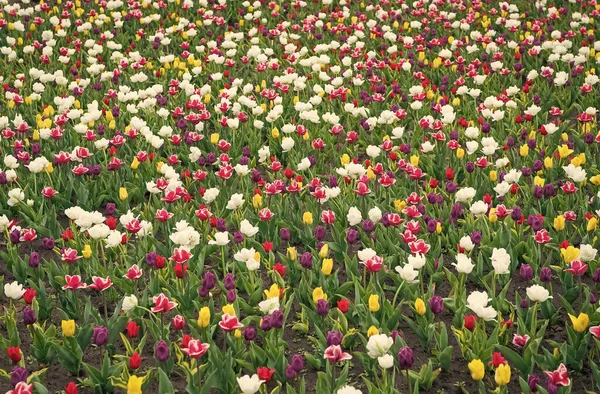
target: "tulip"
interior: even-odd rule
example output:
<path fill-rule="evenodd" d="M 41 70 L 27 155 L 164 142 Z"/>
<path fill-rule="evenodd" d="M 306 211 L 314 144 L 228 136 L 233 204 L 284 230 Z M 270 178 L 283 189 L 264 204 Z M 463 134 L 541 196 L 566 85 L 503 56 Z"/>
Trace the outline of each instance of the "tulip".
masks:
<path fill-rule="evenodd" d="M 485 375 L 485 367 L 482 361 L 478 359 L 475 359 L 470 362 L 469 361 L 468 367 L 471 373 L 471 376 L 473 380 L 478 381 L 483 379 Z"/>
<path fill-rule="evenodd" d="M 12 363 L 18 363 L 21 359 L 22 358 L 21 351 L 19 346 L 14 346 L 16 347 L 8 347 L 7 350 L 8 357 L 14 362 Z"/>
<path fill-rule="evenodd" d="M 168 345 L 164 340 L 160 340 L 157 344 L 155 348 L 155 358 L 160 362 L 165 362 L 169 359 L 170 355 L 170 350 Z"/>
<path fill-rule="evenodd" d="M 311 212 L 304 212 L 303 217 L 303 223 L 311 225 L 313 224 L 313 216 Z"/>
<path fill-rule="evenodd" d="M 199 313 L 199 315 L 197 323 L 200 328 L 204 328 L 208 327 L 210 323 L 211 313 L 209 307 L 202 307 Z"/>
<path fill-rule="evenodd" d="M 61 325 L 62 331 L 64 336 L 66 337 L 70 337 L 74 336 L 76 327 L 75 322 L 74 320 L 62 320 Z"/>
<path fill-rule="evenodd" d="M 589 317 L 588 315 L 584 313 L 580 313 L 576 318 L 574 315 L 568 314 L 568 315 L 573 325 L 573 329 L 577 332 L 580 333 L 584 332 L 587 328 L 589 324 Z"/>
<path fill-rule="evenodd" d="M 17 366 L 15 366 L 12 371 L 10 376 L 9 383 L 14 387 L 20 382 L 25 382 L 27 381 L 28 373 L 27 369 Z"/>
<path fill-rule="evenodd" d="M 507 364 L 501 364 L 496 368 L 495 375 L 495 381 L 498 386 L 503 386 L 507 385 L 510 381 L 511 375 L 511 369 L 509 365 Z"/>
<path fill-rule="evenodd" d="M 317 300 L 323 299 L 327 300 L 328 296 L 323 291 L 321 287 L 318 287 L 314 289 L 312 293 L 313 301 L 315 304 L 319 301 Z"/>
<path fill-rule="evenodd" d="M 127 394 L 142 394 L 142 385 L 144 381 L 144 377 L 138 377 L 132 374 L 129 378 L 127 385 Z"/>
<path fill-rule="evenodd" d="M 424 302 L 421 298 L 417 298 L 414 305 L 415 309 L 415 310 L 419 315 L 423 316 L 426 312 L 426 307 Z"/>
<path fill-rule="evenodd" d="M 119 198 L 121 201 L 125 201 L 128 197 L 128 194 L 127 189 L 122 187 L 122 188 L 119 189 Z"/>
<path fill-rule="evenodd" d="M 333 266 L 333 259 L 324 259 L 322 263 L 322 265 L 321 270 L 323 274 L 327 276 L 331 274 Z"/>
<path fill-rule="evenodd" d="M 265 381 L 260 379 L 258 375 L 256 374 L 251 376 L 245 375 L 241 377 L 237 377 L 237 381 L 243 394 L 254 394 L 259 391 L 260 387 Z"/>
<path fill-rule="evenodd" d="M 410 347 L 406 346 L 406 347 L 401 348 L 398 354 L 398 359 L 400 368 L 404 370 L 409 369 L 413 366 L 414 362 L 414 356 L 413 351 Z"/>
<path fill-rule="evenodd" d="M 92 251 L 90 245 L 85 244 L 83 249 L 82 252 L 82 254 L 85 259 L 89 259 L 92 255 Z"/>
<path fill-rule="evenodd" d="M 379 311 L 380 307 L 379 299 L 379 295 L 371 294 L 369 297 L 368 301 L 369 309 L 371 312 L 375 312 Z"/>
<path fill-rule="evenodd" d="M 438 296 L 433 296 L 429 301 L 430 307 L 433 313 L 437 314 L 441 313 L 444 309 L 444 303 L 442 297 Z"/>
<path fill-rule="evenodd" d="M 92 341 L 94 345 L 98 346 L 102 346 L 108 343 L 108 330 L 106 327 L 102 326 L 95 326 L 93 330 L 93 334 Z"/>
<path fill-rule="evenodd" d="M 133 354 L 129 359 L 129 368 L 132 369 L 137 369 L 141 366 L 142 358 L 137 351 L 133 353 Z"/>

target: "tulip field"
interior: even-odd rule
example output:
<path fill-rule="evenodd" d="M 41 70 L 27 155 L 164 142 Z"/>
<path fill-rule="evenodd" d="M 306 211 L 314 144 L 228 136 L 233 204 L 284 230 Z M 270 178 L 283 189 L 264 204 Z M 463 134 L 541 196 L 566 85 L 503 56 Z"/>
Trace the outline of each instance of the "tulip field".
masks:
<path fill-rule="evenodd" d="M 0 392 L 12 394 L 82 393 L 301 394 L 520 394 L 600 393 L 600 268 L 598 226 L 600 214 L 600 81 L 600 4 L 595 0 L 50 0 L 0 1 Z"/>

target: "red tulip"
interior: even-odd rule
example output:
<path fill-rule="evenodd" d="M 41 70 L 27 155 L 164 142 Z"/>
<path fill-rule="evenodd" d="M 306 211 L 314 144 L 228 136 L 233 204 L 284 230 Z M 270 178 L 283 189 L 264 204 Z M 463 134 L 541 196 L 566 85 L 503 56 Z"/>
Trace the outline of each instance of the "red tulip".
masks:
<path fill-rule="evenodd" d="M 259 367 L 261 368 L 257 368 L 257 372 L 259 379 L 265 381 L 265 383 L 269 383 L 270 382 L 275 371 L 274 369 L 270 369 L 267 367 Z"/>
<path fill-rule="evenodd" d="M 31 304 L 36 295 L 36 290 L 32 288 L 27 288 L 24 294 L 23 293 L 23 298 L 27 304 Z"/>
<path fill-rule="evenodd" d="M 271 242 L 266 241 L 262 243 L 262 245 L 266 253 L 268 253 L 272 251 L 273 247 L 273 243 Z"/>
<path fill-rule="evenodd" d="M 464 328 L 465 328 L 471 331 L 474 329 L 475 323 L 477 319 L 477 317 L 473 315 L 467 315 L 469 316 L 464 316 Z"/>
<path fill-rule="evenodd" d="M 349 308 L 349 300 L 346 299 L 342 299 L 337 302 L 337 308 L 343 313 L 344 313 L 348 312 Z"/>
<path fill-rule="evenodd" d="M 287 267 L 278 262 L 278 263 L 273 266 L 274 271 L 275 271 L 280 274 L 279 275 L 283 277 L 285 275 L 286 269 Z"/>
<path fill-rule="evenodd" d="M 78 394 L 78 390 L 77 386 L 74 382 L 70 381 L 68 385 L 64 387 L 65 393 L 68 394 Z"/>
<path fill-rule="evenodd" d="M 506 364 L 507 362 L 504 358 L 502 354 L 499 352 L 494 352 L 492 356 L 492 360 L 488 363 L 488 365 L 492 365 L 496 368 L 498 368 L 498 366 L 502 364 Z"/>
<path fill-rule="evenodd" d="M 22 357 L 21 352 L 19 346 L 15 346 L 17 347 L 8 347 L 7 350 L 8 357 L 16 364 L 20 361 Z"/>
<path fill-rule="evenodd" d="M 136 322 L 132 321 L 130 321 L 126 327 L 127 335 L 130 338 L 136 338 L 138 335 L 140 327 Z"/>
<path fill-rule="evenodd" d="M 524 335 L 514 334 L 513 340 L 512 341 L 513 345 L 514 345 L 519 348 L 523 348 L 527 343 L 530 338 L 528 335 Z"/>
<path fill-rule="evenodd" d="M 137 351 L 130 357 L 129 362 L 129 368 L 132 369 L 137 369 L 141 366 L 142 358 Z"/>

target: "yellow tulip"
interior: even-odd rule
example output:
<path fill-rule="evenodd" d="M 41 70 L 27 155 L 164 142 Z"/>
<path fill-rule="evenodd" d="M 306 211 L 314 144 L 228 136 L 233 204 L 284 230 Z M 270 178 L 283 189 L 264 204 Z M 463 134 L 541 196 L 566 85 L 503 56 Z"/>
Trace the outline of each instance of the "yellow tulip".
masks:
<path fill-rule="evenodd" d="M 329 252 L 329 245 L 326 243 L 324 243 L 319 252 L 319 256 L 322 258 L 326 258 L 328 256 Z"/>
<path fill-rule="evenodd" d="M 497 222 L 498 218 L 496 214 L 496 208 L 491 208 L 489 212 L 488 218 L 491 223 L 493 223 Z"/>
<path fill-rule="evenodd" d="M 469 361 L 468 367 L 471 373 L 471 376 L 473 380 L 478 381 L 483 379 L 485 375 L 485 367 L 483 362 L 479 359 L 475 359 L 470 362 Z"/>
<path fill-rule="evenodd" d="M 217 133 L 212 133 L 210 136 L 210 142 L 214 145 L 216 145 L 219 141 L 219 134 Z"/>
<path fill-rule="evenodd" d="M 410 158 L 410 162 L 413 166 L 417 167 L 419 163 L 419 156 L 417 155 L 412 155 Z"/>
<path fill-rule="evenodd" d="M 128 194 L 127 189 L 122 187 L 122 188 L 119 189 L 119 196 L 120 200 L 124 201 L 125 200 L 128 198 Z"/>
<path fill-rule="evenodd" d="M 378 335 L 379 334 L 379 330 L 374 326 L 370 326 L 367 333 L 368 337 L 370 337 L 374 335 Z"/>
<path fill-rule="evenodd" d="M 489 177 L 490 181 L 495 182 L 497 179 L 497 171 L 493 170 L 491 170 L 489 174 Z"/>
<path fill-rule="evenodd" d="M 463 148 L 458 148 L 456 151 L 456 155 L 458 159 L 460 159 L 464 158 L 465 152 Z"/>
<path fill-rule="evenodd" d="M 586 228 L 588 232 L 595 230 L 597 226 L 598 220 L 596 217 L 592 217 L 588 222 L 587 224 L 587 228 Z"/>
<path fill-rule="evenodd" d="M 553 222 L 554 228 L 555 230 L 560 231 L 564 229 L 566 221 L 563 215 L 560 215 L 555 218 L 554 219 L 554 224 Z"/>
<path fill-rule="evenodd" d="M 343 154 L 340 160 L 342 165 L 345 165 L 350 163 L 350 158 L 348 154 Z"/>
<path fill-rule="evenodd" d="M 303 217 L 303 222 L 306 224 L 312 225 L 313 221 L 313 216 L 311 212 L 304 212 Z"/>
<path fill-rule="evenodd" d="M 561 248 L 561 254 L 565 263 L 567 264 L 575 260 L 579 257 L 580 253 L 579 249 L 571 245 L 570 245 L 566 248 Z"/>
<path fill-rule="evenodd" d="M 142 394 L 142 385 L 144 381 L 144 377 L 138 377 L 132 374 L 129 378 L 127 385 L 127 394 Z"/>
<path fill-rule="evenodd" d="M 600 174 L 599 174 L 590 178 L 590 181 L 593 185 L 598 186 L 600 185 Z"/>
<path fill-rule="evenodd" d="M 203 307 L 200 309 L 199 316 L 197 322 L 197 323 L 200 328 L 204 328 L 208 327 L 210 323 L 210 319 L 211 315 L 210 310 L 208 307 Z"/>
<path fill-rule="evenodd" d="M 226 305 L 222 307 L 222 311 L 224 314 L 228 314 L 231 316 L 236 316 L 236 312 L 232 304 L 226 304 Z"/>
<path fill-rule="evenodd" d="M 39 141 L 40 139 L 39 131 L 37 129 L 33 131 L 32 139 L 35 141 Z"/>
<path fill-rule="evenodd" d="M 581 313 L 576 317 L 570 314 L 569 315 L 570 318 L 573 325 L 573 329 L 577 332 L 580 333 L 584 332 L 587 328 L 589 324 L 589 317 L 586 313 Z"/>
<path fill-rule="evenodd" d="M 75 322 L 74 320 L 62 320 L 61 325 L 62 330 L 65 337 L 70 337 L 74 336 L 76 327 Z"/>
<path fill-rule="evenodd" d="M 455 107 L 460 105 L 460 99 L 458 98 L 454 98 L 452 101 L 452 105 L 455 106 Z"/>
<path fill-rule="evenodd" d="M 333 266 L 333 259 L 329 258 L 323 260 L 321 270 L 323 274 L 327 276 L 331 274 Z"/>
<path fill-rule="evenodd" d="M 522 145 L 519 150 L 520 156 L 524 157 L 528 156 L 529 152 L 529 148 L 528 145 Z"/>
<path fill-rule="evenodd" d="M 404 200 L 395 200 L 394 202 L 394 206 L 397 211 L 400 212 L 406 208 L 407 204 Z"/>
<path fill-rule="evenodd" d="M 545 180 L 542 178 L 538 176 L 537 175 L 534 179 L 534 185 L 541 187 L 543 187 L 545 184 Z"/>
<path fill-rule="evenodd" d="M 440 234 L 442 232 L 443 228 L 441 223 L 439 222 L 437 222 L 436 227 L 436 234 Z"/>
<path fill-rule="evenodd" d="M 414 305 L 415 309 L 415 310 L 419 315 L 423 316 L 426 312 L 426 307 L 424 302 L 421 298 L 417 298 Z"/>
<path fill-rule="evenodd" d="M 47 166 L 46 167 L 45 172 L 49 174 L 52 174 L 53 172 L 54 171 L 52 162 L 49 162 Z"/>
<path fill-rule="evenodd" d="M 369 309 L 371 312 L 375 312 L 379 311 L 380 307 L 379 299 L 379 295 L 373 294 L 371 294 L 368 300 Z"/>
<path fill-rule="evenodd" d="M 138 157 L 134 157 L 134 158 L 131 164 L 130 168 L 133 170 L 135 170 L 139 167 L 140 163 L 137 158 Z"/>
<path fill-rule="evenodd" d="M 237 328 L 234 332 L 234 336 L 237 340 L 238 339 L 242 337 L 242 332 L 238 329 Z"/>
<path fill-rule="evenodd" d="M 320 287 L 318 287 L 314 289 L 312 293 L 313 301 L 315 304 L 321 299 L 327 300 L 328 295 L 324 293 L 322 288 Z"/>
<path fill-rule="evenodd" d="M 295 247 L 288 247 L 287 250 L 287 255 L 290 260 L 295 261 L 297 257 L 297 252 Z"/>
<path fill-rule="evenodd" d="M 273 284 L 269 289 L 270 290 L 264 290 L 264 293 L 267 299 L 275 298 L 279 298 L 280 294 L 280 289 L 278 285 L 277 284 Z"/>
<path fill-rule="evenodd" d="M 558 150 L 561 160 L 567 157 L 575 151 L 571 149 L 569 149 L 568 145 L 564 144 L 560 146 L 559 145 Z"/>
<path fill-rule="evenodd" d="M 272 137 L 276 139 L 279 138 L 280 134 L 278 128 L 273 128 L 271 133 Z"/>
<path fill-rule="evenodd" d="M 377 177 L 373 171 L 371 167 L 370 166 L 367 170 L 367 177 L 369 180 L 373 180 L 377 178 Z"/>
<path fill-rule="evenodd" d="M 252 200 L 254 208 L 257 209 L 261 207 L 262 205 L 262 196 L 259 194 L 255 194 Z"/>
<path fill-rule="evenodd" d="M 82 252 L 82 254 L 85 259 L 89 259 L 91 257 L 92 253 L 91 246 L 86 244 L 83 249 Z"/>
<path fill-rule="evenodd" d="M 495 375 L 495 381 L 498 386 L 503 386 L 507 385 L 510 381 L 511 375 L 511 370 L 509 365 L 507 364 L 500 364 L 496 370 Z"/>

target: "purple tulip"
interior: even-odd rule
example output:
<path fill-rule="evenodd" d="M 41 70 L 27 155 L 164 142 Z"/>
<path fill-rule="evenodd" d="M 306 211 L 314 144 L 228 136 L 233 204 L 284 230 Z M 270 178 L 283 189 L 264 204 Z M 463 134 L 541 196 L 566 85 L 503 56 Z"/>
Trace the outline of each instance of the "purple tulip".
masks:
<path fill-rule="evenodd" d="M 316 310 L 318 315 L 323 316 L 327 315 L 330 309 L 328 301 L 323 299 L 319 299 L 316 305 Z"/>
<path fill-rule="evenodd" d="M 328 347 L 334 345 L 340 345 L 343 338 L 343 336 L 340 332 L 334 331 L 330 331 L 327 333 L 326 346 Z"/>
<path fill-rule="evenodd" d="M 552 273 L 551 269 L 547 267 L 543 267 L 540 271 L 540 281 L 546 283 L 550 282 L 552 279 Z"/>
<path fill-rule="evenodd" d="M 155 348 L 155 358 L 160 362 L 165 362 L 169 359 L 170 355 L 170 350 L 168 345 L 164 340 L 160 340 L 157 344 Z"/>
<path fill-rule="evenodd" d="M 528 377 L 528 381 L 527 383 L 529 387 L 532 392 L 537 392 L 537 385 L 538 385 L 540 381 L 540 377 L 538 375 L 534 374 L 533 374 Z"/>
<path fill-rule="evenodd" d="M 15 366 L 12 371 L 11 374 L 9 382 L 14 388 L 19 382 L 26 382 L 28 377 L 28 370 L 19 366 Z"/>
<path fill-rule="evenodd" d="M 292 356 L 291 363 L 292 368 L 295 372 L 299 372 L 303 370 L 304 368 L 304 359 L 302 355 L 297 354 Z"/>
<path fill-rule="evenodd" d="M 300 263 L 303 268 L 307 269 L 311 269 L 313 264 L 313 257 L 311 253 L 309 252 L 304 252 L 300 257 Z"/>
<path fill-rule="evenodd" d="M 443 298 L 440 296 L 434 296 L 429 300 L 429 304 L 431 309 L 434 314 L 438 314 L 441 313 L 444 309 L 444 305 Z"/>
<path fill-rule="evenodd" d="M 246 341 L 253 341 L 255 337 L 255 329 L 251 327 L 248 327 L 244 329 L 242 333 Z"/>
<path fill-rule="evenodd" d="M 92 341 L 96 346 L 102 346 L 108 343 L 108 333 L 109 333 L 107 328 L 103 326 L 95 326 L 93 330 L 93 334 Z"/>
<path fill-rule="evenodd" d="M 529 281 L 533 279 L 534 275 L 534 273 L 532 267 L 528 264 L 522 264 L 520 267 L 520 273 L 521 279 L 525 281 Z"/>
<path fill-rule="evenodd" d="M 223 280 L 223 284 L 226 290 L 231 290 L 235 288 L 235 277 L 233 274 L 229 273 L 227 274 L 226 274 Z"/>
<path fill-rule="evenodd" d="M 406 346 L 406 347 L 401 348 L 398 354 L 398 359 L 400 368 L 404 370 L 409 369 L 413 366 L 414 362 L 414 356 L 413 351 L 410 347 Z"/>

